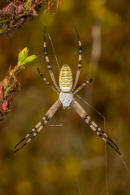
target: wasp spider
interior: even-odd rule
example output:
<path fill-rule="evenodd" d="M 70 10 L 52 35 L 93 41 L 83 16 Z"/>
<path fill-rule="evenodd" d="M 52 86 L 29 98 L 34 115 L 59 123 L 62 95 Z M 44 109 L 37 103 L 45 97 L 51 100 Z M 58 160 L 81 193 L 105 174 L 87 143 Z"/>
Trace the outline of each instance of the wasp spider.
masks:
<path fill-rule="evenodd" d="M 46 27 L 44 27 L 44 53 L 45 59 L 48 69 L 50 76 L 54 85 L 51 85 L 49 81 L 42 74 L 38 68 L 38 70 L 40 77 L 44 80 L 46 84 L 54 90 L 59 96 L 58 100 L 53 104 L 38 124 L 32 129 L 29 132 L 15 147 L 15 152 L 19 151 L 21 149 L 33 139 L 42 129 L 53 116 L 62 104 L 64 108 L 68 108 L 71 105 L 81 118 L 89 125 L 93 132 L 97 135 L 116 151 L 119 155 L 120 153 L 118 146 L 114 143 L 114 142 L 104 131 L 104 130 L 99 127 L 91 118 L 80 104 L 75 100 L 74 95 L 77 93 L 84 87 L 88 84 L 92 82 L 92 79 L 89 80 L 80 85 L 76 90 L 76 88 L 79 78 L 81 69 L 82 53 L 82 47 L 79 35 L 77 30 L 75 27 L 76 34 L 78 39 L 79 55 L 78 60 L 78 64 L 75 81 L 73 83 L 73 79 L 71 69 L 68 65 L 63 65 L 60 71 L 59 78 L 59 87 L 55 79 L 49 59 L 48 54 L 46 43 Z"/>

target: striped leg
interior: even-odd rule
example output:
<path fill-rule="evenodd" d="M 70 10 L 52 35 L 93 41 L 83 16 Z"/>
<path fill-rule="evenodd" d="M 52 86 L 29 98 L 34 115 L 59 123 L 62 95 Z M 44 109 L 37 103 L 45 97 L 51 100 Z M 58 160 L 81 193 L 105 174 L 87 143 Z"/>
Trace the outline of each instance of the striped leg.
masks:
<path fill-rule="evenodd" d="M 39 68 L 37 68 L 37 70 L 39 74 L 42 79 L 46 84 L 48 86 L 52 89 L 54 90 L 52 91 L 56 91 L 54 92 L 59 93 L 55 88 L 54 86 L 50 84 L 50 83 L 47 79 L 41 72 Z"/>
<path fill-rule="evenodd" d="M 110 137 L 108 137 L 108 136 L 95 122 L 91 120 L 91 118 L 81 106 L 73 97 L 72 107 L 73 106 L 75 110 L 79 115 L 90 127 L 98 136 L 102 139 L 110 146 L 120 155 L 121 154 L 118 147 Z"/>
<path fill-rule="evenodd" d="M 16 152 L 23 148 L 26 145 L 34 138 L 37 136 L 37 135 L 47 123 L 53 116 L 60 106 L 61 104 L 60 100 L 58 99 L 51 107 L 48 111 L 44 116 L 40 122 L 32 129 L 29 132 L 18 144 L 16 144 L 14 153 L 15 152 Z"/>
<path fill-rule="evenodd" d="M 92 83 L 93 79 L 91 77 L 90 79 L 83 83 L 75 90 L 73 94 L 75 94 L 79 92 L 81 90 L 88 84 Z"/>
<path fill-rule="evenodd" d="M 44 26 L 44 52 L 45 60 L 47 64 L 48 70 L 51 78 L 58 92 L 59 90 L 60 92 L 59 86 L 58 86 L 53 73 L 52 68 L 50 64 L 49 57 L 48 58 L 48 53 L 46 43 L 46 26 Z"/>
<path fill-rule="evenodd" d="M 74 27 L 77 35 L 78 40 L 79 52 L 78 66 L 77 69 L 75 81 L 73 86 L 73 90 L 74 90 L 78 82 L 80 74 L 81 68 L 82 64 L 81 66 L 82 60 L 82 44 L 81 43 L 79 34 L 77 29 L 75 28 L 77 27 Z"/>

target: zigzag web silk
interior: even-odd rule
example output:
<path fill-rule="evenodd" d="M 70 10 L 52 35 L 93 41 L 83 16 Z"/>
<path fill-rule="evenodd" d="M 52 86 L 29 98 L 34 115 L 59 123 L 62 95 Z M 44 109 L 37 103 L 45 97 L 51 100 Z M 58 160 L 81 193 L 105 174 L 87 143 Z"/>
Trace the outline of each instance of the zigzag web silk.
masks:
<path fill-rule="evenodd" d="M 58 59 L 56 53 L 52 39 L 49 33 L 48 32 L 48 37 L 50 41 L 52 48 L 55 58 L 57 66 L 58 66 L 58 70 L 60 71 L 60 67 Z M 53 126 L 59 127 L 63 126 L 63 123 L 65 122 L 61 122 L 61 124 L 56 124 L 55 125 L 53 124 L 49 126 L 55 127 Z"/>

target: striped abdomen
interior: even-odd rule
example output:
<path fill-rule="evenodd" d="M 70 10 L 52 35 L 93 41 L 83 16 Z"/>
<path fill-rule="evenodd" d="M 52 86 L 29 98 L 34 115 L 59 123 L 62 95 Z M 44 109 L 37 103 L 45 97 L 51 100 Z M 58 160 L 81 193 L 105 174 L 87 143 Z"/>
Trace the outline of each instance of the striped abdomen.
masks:
<path fill-rule="evenodd" d="M 73 82 L 72 73 L 70 67 L 67 65 L 63 65 L 60 71 L 59 78 L 59 85 L 62 92 L 70 92 L 72 88 Z"/>

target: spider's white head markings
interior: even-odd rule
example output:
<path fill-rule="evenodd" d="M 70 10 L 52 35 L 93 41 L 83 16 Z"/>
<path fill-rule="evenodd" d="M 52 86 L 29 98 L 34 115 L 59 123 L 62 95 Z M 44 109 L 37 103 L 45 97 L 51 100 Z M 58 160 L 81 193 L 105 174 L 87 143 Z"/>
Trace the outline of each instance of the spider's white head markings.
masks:
<path fill-rule="evenodd" d="M 73 82 L 72 73 L 70 67 L 67 65 L 63 65 L 60 71 L 59 78 L 59 84 L 61 91 L 59 97 L 60 100 L 63 105 L 64 109 L 65 108 L 69 107 L 71 103 L 73 98 L 73 94 L 71 93 Z"/>

